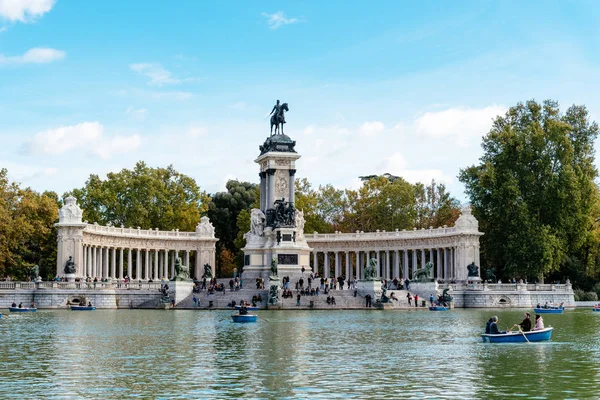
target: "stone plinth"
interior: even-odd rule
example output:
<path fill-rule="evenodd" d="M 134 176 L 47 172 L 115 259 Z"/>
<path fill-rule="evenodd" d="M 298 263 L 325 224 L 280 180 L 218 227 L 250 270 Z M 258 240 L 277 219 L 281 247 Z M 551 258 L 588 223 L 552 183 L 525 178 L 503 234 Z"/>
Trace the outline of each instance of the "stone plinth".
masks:
<path fill-rule="evenodd" d="M 76 276 L 76 274 L 65 274 L 64 276 L 67 280 L 67 282 L 75 282 Z"/>
<path fill-rule="evenodd" d="M 193 291 L 193 287 L 194 285 L 192 281 L 168 281 L 169 289 L 169 294 L 173 297 L 175 301 L 175 305 L 176 305 L 188 297 Z"/>
<path fill-rule="evenodd" d="M 417 294 L 421 300 L 425 300 L 429 301 L 429 297 L 432 293 L 437 301 L 438 291 L 438 282 L 412 282 L 411 280 L 408 291 L 412 293 Z"/>
<path fill-rule="evenodd" d="M 358 280 L 357 286 L 358 294 L 363 297 L 369 294 L 372 296 L 372 301 L 374 305 L 376 299 L 380 298 L 382 293 L 382 285 L 381 281 L 377 280 Z"/>

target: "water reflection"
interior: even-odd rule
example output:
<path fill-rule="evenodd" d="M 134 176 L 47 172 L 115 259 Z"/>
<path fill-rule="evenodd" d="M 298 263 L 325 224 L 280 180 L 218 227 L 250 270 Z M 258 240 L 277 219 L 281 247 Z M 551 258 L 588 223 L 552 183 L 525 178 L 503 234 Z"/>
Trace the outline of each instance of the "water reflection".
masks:
<path fill-rule="evenodd" d="M 245 397 L 252 398 L 385 398 L 396 397 L 476 398 L 521 396 L 543 398 L 596 397 L 599 385 L 600 341 L 596 334 L 600 324 L 600 317 L 589 310 L 568 311 L 561 315 L 545 317 L 546 323 L 555 327 L 553 342 L 533 344 L 483 344 L 478 336 L 491 313 L 499 315 L 502 326 L 522 320 L 522 310 L 508 311 L 455 310 L 449 313 L 357 311 L 334 311 L 258 312 L 262 319 L 257 324 L 232 324 L 228 312 L 180 311 L 114 310 L 79 313 L 62 310 L 5 316 L 0 323 L 0 397 L 31 397 L 122 398 L 126 397 L 199 398 Z"/>

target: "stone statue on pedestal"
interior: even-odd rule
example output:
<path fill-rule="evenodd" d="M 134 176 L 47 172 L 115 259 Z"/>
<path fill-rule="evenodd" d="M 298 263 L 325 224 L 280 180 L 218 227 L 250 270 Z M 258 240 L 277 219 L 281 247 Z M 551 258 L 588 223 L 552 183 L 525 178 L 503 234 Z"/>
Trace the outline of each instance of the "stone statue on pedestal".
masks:
<path fill-rule="evenodd" d="M 377 277 L 378 264 L 377 260 L 375 258 L 371 258 L 369 261 L 369 265 L 365 266 L 363 274 L 364 276 L 364 280 L 377 280 L 376 275 Z"/>
<path fill-rule="evenodd" d="M 273 135 L 273 127 L 275 127 L 275 134 L 279 133 L 283 135 L 283 125 L 286 123 L 285 118 L 285 112 L 289 111 L 288 104 L 286 103 L 280 104 L 280 100 L 277 101 L 270 114 L 271 116 L 270 122 L 271 130 L 271 135 Z"/>
<path fill-rule="evenodd" d="M 75 264 L 72 259 L 72 256 L 69 256 L 69 258 L 66 262 L 64 269 L 65 274 L 74 274 L 76 270 L 76 268 Z"/>
<path fill-rule="evenodd" d="M 31 269 L 29 274 L 31 281 L 36 281 L 39 275 L 39 267 L 38 265 L 34 265 Z"/>
<path fill-rule="evenodd" d="M 250 234 L 256 236 L 263 236 L 264 231 L 265 217 L 264 213 L 259 209 L 252 209 L 251 214 L 251 219 Z"/>
<path fill-rule="evenodd" d="M 278 271 L 277 268 L 278 264 L 276 256 L 273 256 L 270 269 L 269 282 L 270 280 L 269 297 L 269 304 L 274 305 L 279 304 L 279 279 L 277 275 Z"/>
<path fill-rule="evenodd" d="M 175 271 L 175 277 L 173 277 L 172 281 L 188 281 L 190 280 L 189 273 L 189 267 L 187 266 L 182 266 L 180 257 L 176 257 L 174 265 Z"/>
<path fill-rule="evenodd" d="M 479 275 L 479 267 L 473 262 L 467 266 L 468 272 L 468 277 L 478 277 Z"/>
<path fill-rule="evenodd" d="M 418 269 L 413 272 L 413 281 L 420 282 L 427 282 L 431 281 L 430 274 L 434 266 L 433 262 L 430 261 L 425 264 L 425 267 L 421 268 Z"/>
<path fill-rule="evenodd" d="M 205 264 L 204 267 L 204 272 L 202 276 L 202 278 L 212 279 L 212 268 L 209 264 Z"/>

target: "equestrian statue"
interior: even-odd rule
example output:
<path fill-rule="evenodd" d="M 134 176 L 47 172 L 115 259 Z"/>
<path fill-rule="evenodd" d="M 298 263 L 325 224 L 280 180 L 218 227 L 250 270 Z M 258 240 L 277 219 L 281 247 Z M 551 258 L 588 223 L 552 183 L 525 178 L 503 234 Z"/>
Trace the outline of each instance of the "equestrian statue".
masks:
<path fill-rule="evenodd" d="M 279 134 L 284 135 L 283 129 L 283 125 L 286 123 L 285 118 L 285 112 L 289 112 L 288 104 L 286 103 L 280 104 L 280 100 L 277 101 L 269 115 L 271 115 L 270 121 L 271 135 L 272 137 L 273 133 L 273 128 L 275 125 L 275 135 Z"/>

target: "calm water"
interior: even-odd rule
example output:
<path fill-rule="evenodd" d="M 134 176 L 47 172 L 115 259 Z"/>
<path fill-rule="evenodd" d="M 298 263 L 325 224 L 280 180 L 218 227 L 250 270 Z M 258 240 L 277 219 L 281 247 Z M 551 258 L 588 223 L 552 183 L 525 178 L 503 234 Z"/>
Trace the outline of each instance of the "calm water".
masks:
<path fill-rule="evenodd" d="M 445 313 L 421 312 L 342 311 L 322 312 L 316 311 L 258 312 L 264 320 L 248 325 L 230 323 L 228 312 L 119 310 L 89 312 L 39 311 L 35 314 L 5 314 L 0 321 L 0 398 L 125 398 L 129 397 L 150 398 L 374 398 L 513 398 L 517 396 L 543 398 L 600 398 L 600 313 L 582 309 L 545 317 L 546 324 L 556 327 L 552 342 L 537 344 L 482 344 L 478 335 L 491 313 L 499 314 L 501 327 L 520 321 L 523 310 L 499 311 L 457 310 Z"/>

